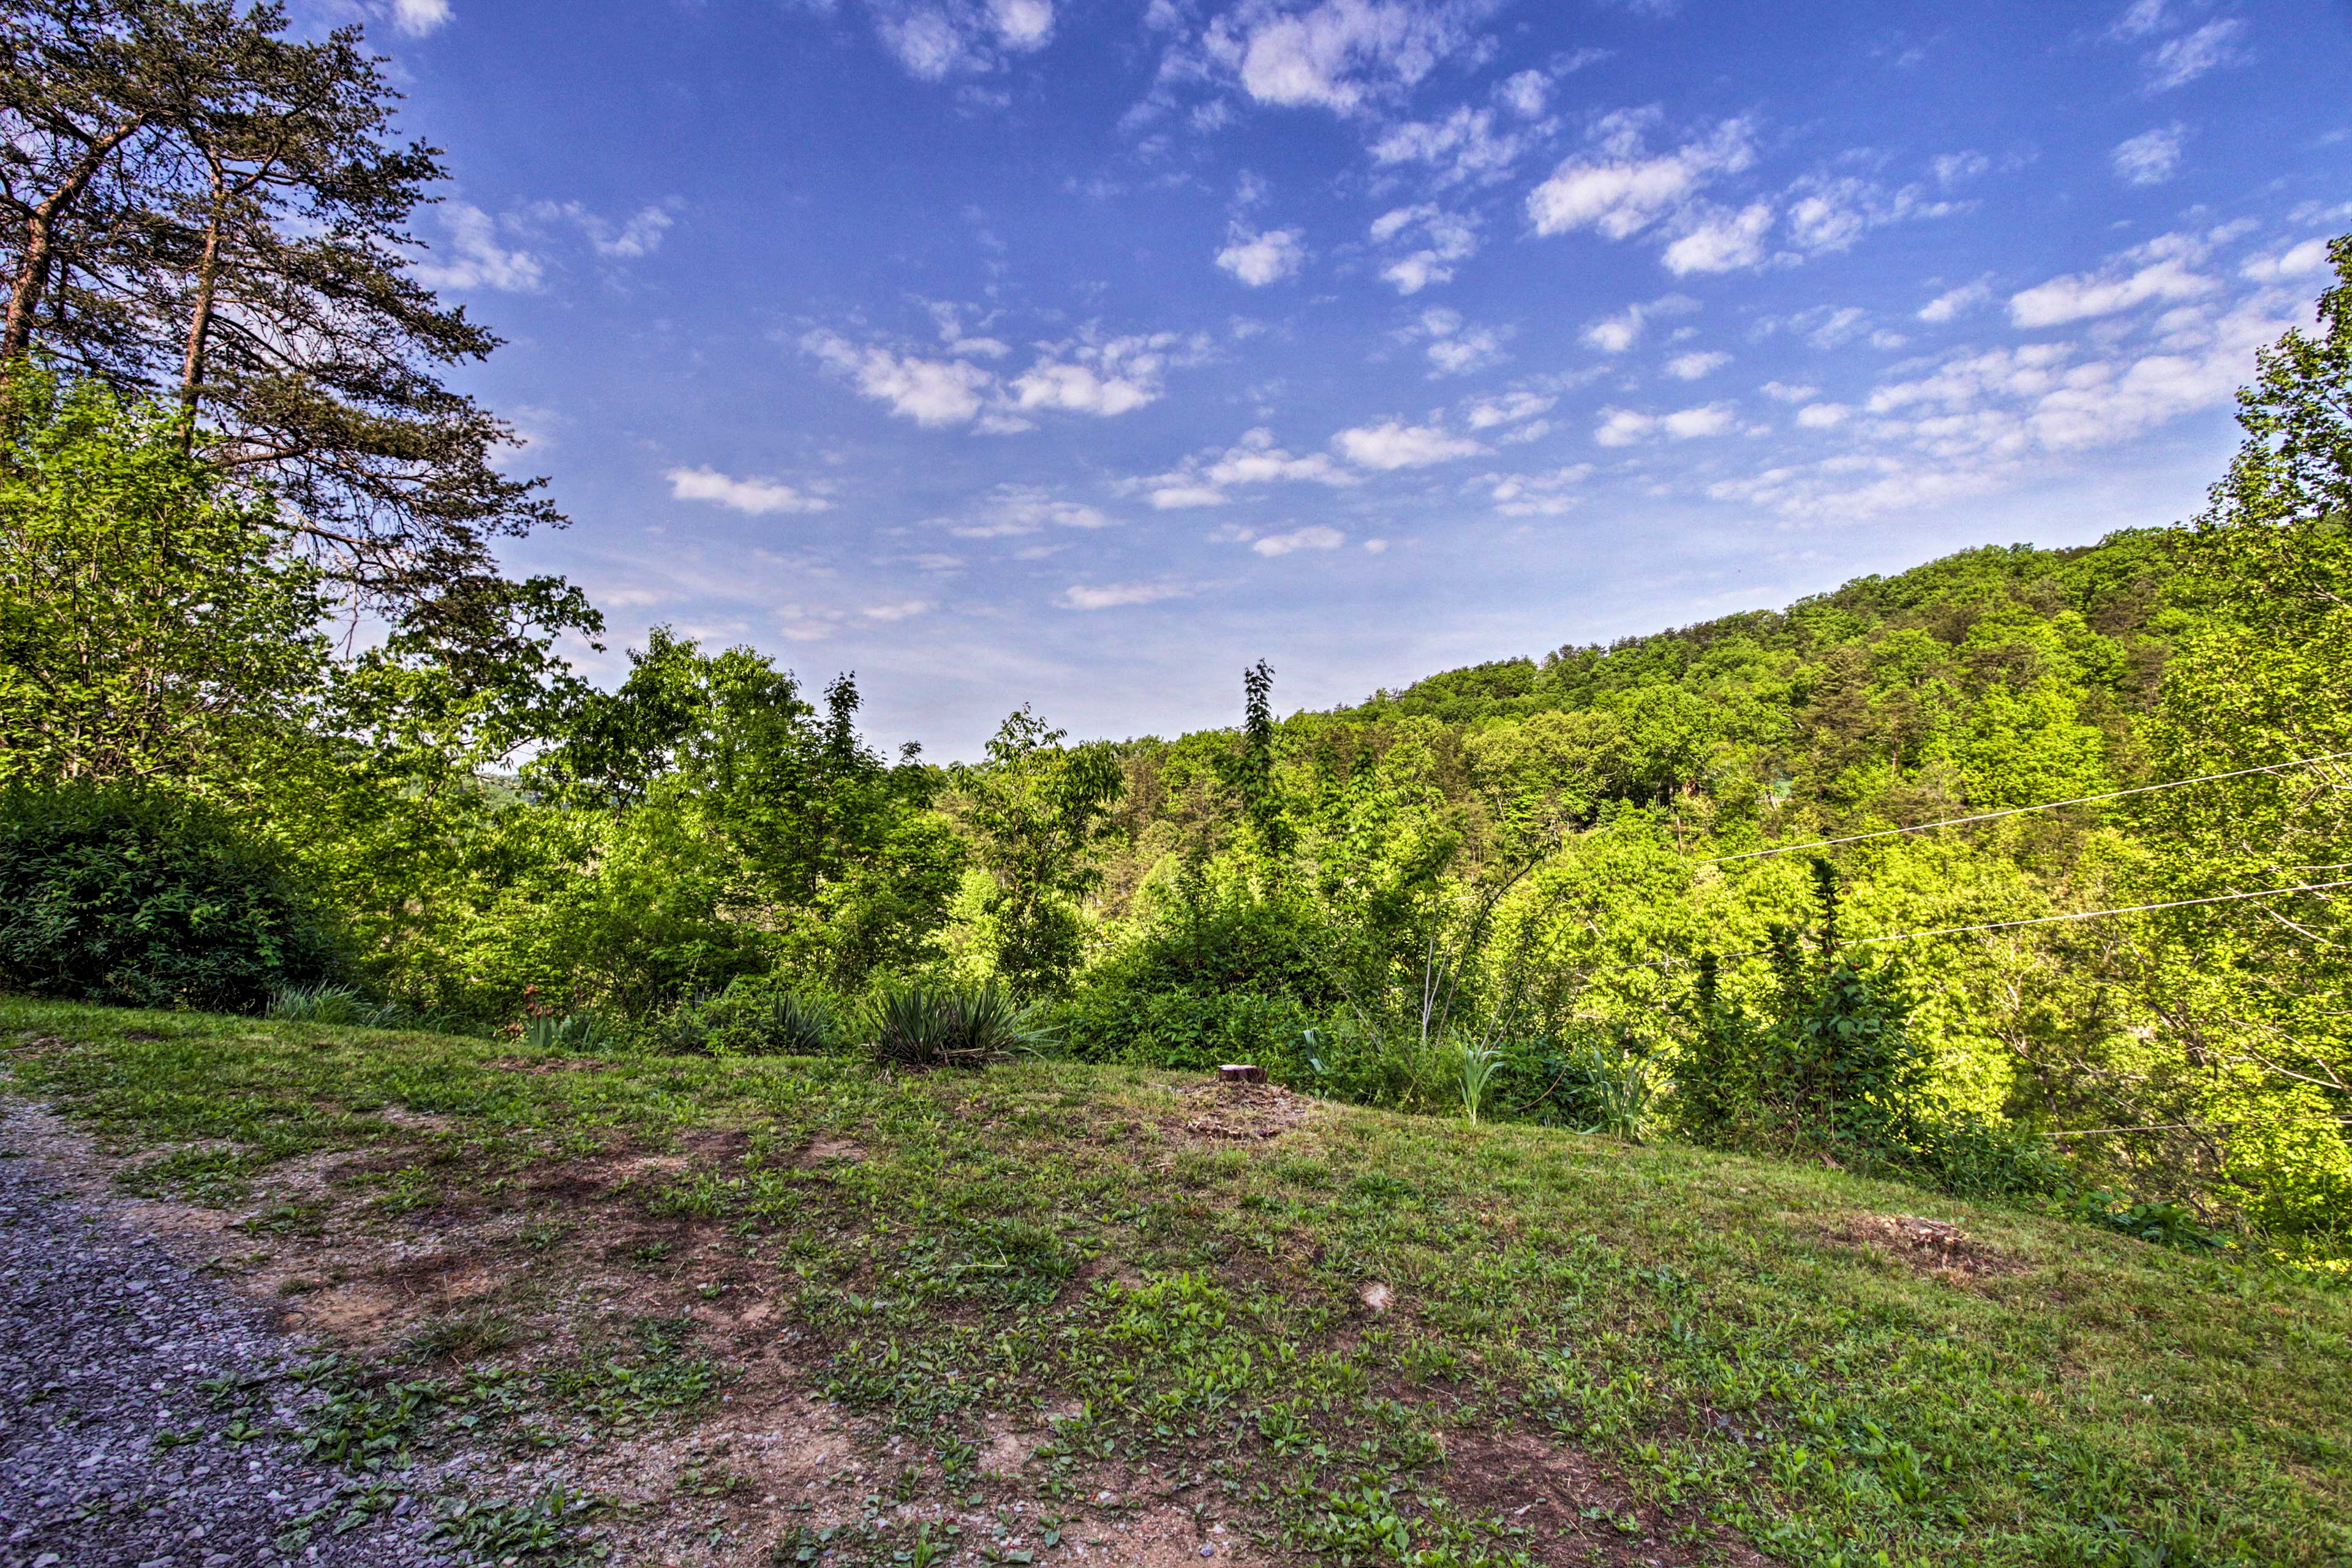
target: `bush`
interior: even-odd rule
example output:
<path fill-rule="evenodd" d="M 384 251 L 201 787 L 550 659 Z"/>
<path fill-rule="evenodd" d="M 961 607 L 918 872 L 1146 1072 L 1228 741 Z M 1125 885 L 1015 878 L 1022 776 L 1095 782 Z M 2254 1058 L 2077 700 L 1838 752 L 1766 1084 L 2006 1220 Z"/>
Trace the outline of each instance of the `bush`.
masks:
<path fill-rule="evenodd" d="M 869 1007 L 870 1051 L 878 1065 L 918 1070 L 941 1067 L 976 1068 L 1045 1042 L 1032 1009 L 1022 1007 L 1000 986 L 991 984 L 975 987 L 892 985 L 878 992 Z"/>
<path fill-rule="evenodd" d="M 1064 1048 L 1078 1059 L 1181 1068 L 1209 1068 L 1226 1062 L 1245 1061 L 1262 1064 L 1278 1080 L 1297 1081 L 1310 1072 L 1299 1041 L 1315 1019 L 1293 998 L 1196 986 L 1149 991 L 1122 984 L 1098 982 L 1087 985 L 1054 1010 Z"/>
<path fill-rule="evenodd" d="M 123 784 L 65 784 L 15 786 L 0 796 L 0 986 L 41 995 L 125 1005 L 257 1013 L 278 988 L 311 986 L 331 980 L 341 968 L 340 949 L 318 901 L 281 854 L 253 838 L 215 809 L 157 791 Z"/>

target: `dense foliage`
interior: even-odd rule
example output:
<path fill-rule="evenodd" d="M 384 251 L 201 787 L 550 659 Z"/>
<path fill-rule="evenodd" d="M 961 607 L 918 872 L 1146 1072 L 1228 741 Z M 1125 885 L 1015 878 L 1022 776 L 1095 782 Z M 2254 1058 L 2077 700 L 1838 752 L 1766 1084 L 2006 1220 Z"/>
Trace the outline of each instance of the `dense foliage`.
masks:
<path fill-rule="evenodd" d="M 0 795 L 0 988 L 44 995 L 136 1006 L 257 1011 L 278 988 L 314 984 L 338 968 L 341 955 L 319 902 L 283 854 L 255 840 L 223 814 L 198 803 L 133 785 L 66 783 L 15 785 Z"/>

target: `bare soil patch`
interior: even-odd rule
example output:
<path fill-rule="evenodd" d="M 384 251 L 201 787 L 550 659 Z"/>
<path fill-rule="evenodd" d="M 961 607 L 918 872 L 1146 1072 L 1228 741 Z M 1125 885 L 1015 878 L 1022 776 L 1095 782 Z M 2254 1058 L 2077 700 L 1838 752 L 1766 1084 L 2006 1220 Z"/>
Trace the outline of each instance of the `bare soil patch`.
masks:
<path fill-rule="evenodd" d="M 1606 1563 L 1614 1568 L 1642 1568 L 1703 1562 L 1734 1564 L 1740 1568 L 1771 1568 L 1772 1562 L 1726 1533 L 1706 1526 L 1710 1548 L 1696 1558 L 1687 1548 L 1668 1544 L 1668 1531 L 1699 1521 L 1672 1516 L 1638 1500 L 1608 1468 L 1579 1450 L 1522 1429 L 1486 1427 L 1447 1432 L 1445 1470 L 1447 1496 L 1466 1511 L 1491 1516 L 1504 1526 L 1526 1532 L 1519 1544 L 1536 1563 L 1551 1565 Z"/>
<path fill-rule="evenodd" d="M 1905 1215 L 1853 1215 L 1830 1235 L 1835 1243 L 1888 1257 L 1917 1272 L 1949 1280 L 2016 1275 L 2030 1270 L 2032 1263 L 1971 1237 L 1955 1224 Z"/>
<path fill-rule="evenodd" d="M 1211 1080 L 1177 1090 L 1189 1113 L 1181 1127 L 1188 1135 L 1200 1139 L 1243 1142 L 1268 1140 L 1281 1136 L 1318 1115 L 1319 1102 L 1277 1085 Z"/>

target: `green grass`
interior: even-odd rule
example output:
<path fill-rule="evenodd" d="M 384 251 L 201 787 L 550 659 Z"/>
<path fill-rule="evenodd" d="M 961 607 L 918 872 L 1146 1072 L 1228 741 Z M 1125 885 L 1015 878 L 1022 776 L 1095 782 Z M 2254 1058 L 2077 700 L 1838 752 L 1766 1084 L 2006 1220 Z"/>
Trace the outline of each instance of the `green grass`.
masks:
<path fill-rule="evenodd" d="M 9 1078 L 130 1155 L 136 1185 L 229 1205 L 278 1163 L 320 1149 L 368 1149 L 370 1224 L 507 1214 L 521 1180 L 620 1152 L 714 1148 L 696 1129 L 736 1131 L 726 1152 L 632 1184 L 623 1200 L 650 1219 L 704 1226 L 786 1286 L 806 1384 L 906 1439 L 927 1495 L 1011 1497 L 978 1468 L 992 1413 L 1061 1410 L 1019 1494 L 1041 1513 L 1078 1510 L 1112 1473 L 1180 1477 L 1179 1496 L 1292 1557 L 1354 1563 L 1703 1562 L 1754 1549 L 1785 1563 L 2099 1565 L 2352 1563 L 2352 1296 L 2300 1276 L 1822 1170 L 1514 1126 L 1414 1119 L 1338 1107 L 1277 1138 L 1216 1142 L 1185 1135 L 1184 1075 L 1026 1061 L 975 1075 L 890 1078 L 847 1060 L 616 1058 L 576 1071 L 495 1043 L 353 1028 L 0 1001 Z M 654 1321 L 541 1377 L 551 1400 L 691 1423 L 729 1373 Z M 1958 1225 L 1990 1268 L 1941 1276 L 1864 1240 L 1871 1215 L 1918 1215 Z M 1539 1455 L 1585 1507 L 1521 1513 L 1503 1452 Z M 908 1560 L 872 1511 L 830 1541 L 843 1563 Z M 511 1245 L 517 1258 L 551 1259 L 575 1241 L 544 1218 Z M 856 1143 L 862 1158 L 804 1159 L 813 1140 Z M 261 1227 L 320 1223 L 300 1209 L 264 1211 Z M 1362 1297 L 1377 1282 L 1394 1299 L 1375 1313 Z"/>

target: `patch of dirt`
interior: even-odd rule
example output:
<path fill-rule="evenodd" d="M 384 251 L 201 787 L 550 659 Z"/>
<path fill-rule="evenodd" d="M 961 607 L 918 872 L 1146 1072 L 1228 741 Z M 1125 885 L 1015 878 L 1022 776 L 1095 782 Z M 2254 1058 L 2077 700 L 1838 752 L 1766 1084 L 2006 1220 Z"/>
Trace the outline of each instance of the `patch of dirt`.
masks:
<path fill-rule="evenodd" d="M 812 1142 L 803 1153 L 802 1163 L 813 1165 L 834 1161 L 850 1163 L 861 1163 L 866 1156 L 866 1149 L 855 1141 L 838 1138 L 820 1137 Z"/>
<path fill-rule="evenodd" d="M 1319 1102 L 1277 1085 L 1210 1081 L 1176 1090 L 1191 1113 L 1181 1126 L 1186 1133 L 1196 1138 L 1233 1141 L 1269 1140 L 1285 1134 L 1319 1113 Z"/>
<path fill-rule="evenodd" d="M 1670 1529 L 1693 1522 L 1640 1502 L 1609 1468 L 1580 1451 L 1524 1430 L 1484 1427 L 1447 1432 L 1444 1484 L 1447 1498 L 1468 1513 L 1491 1515 L 1507 1527 L 1526 1531 L 1521 1546 L 1534 1562 L 1548 1567 L 1602 1563 L 1617 1568 L 1650 1568 L 1662 1563 L 1688 1561 L 1684 1550 L 1665 1544 Z M 1710 1560 L 1746 1568 L 1771 1568 L 1772 1562 L 1726 1532 L 1709 1528 L 1714 1542 Z"/>
<path fill-rule="evenodd" d="M 1866 1214 L 1852 1216 L 1829 1237 L 1838 1244 L 1886 1256 L 1919 1272 L 1948 1280 L 2016 1275 L 2030 1270 L 2031 1263 L 1972 1237 L 1954 1224 L 1910 1215 Z"/>

